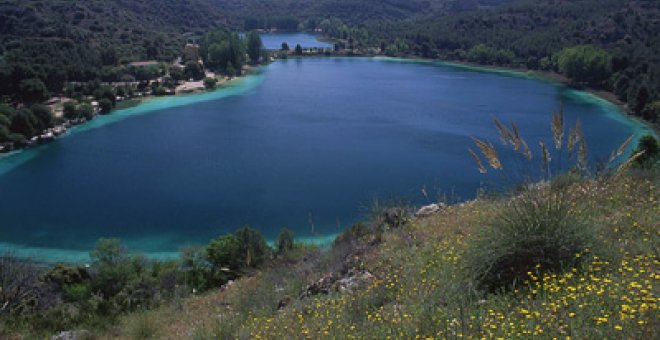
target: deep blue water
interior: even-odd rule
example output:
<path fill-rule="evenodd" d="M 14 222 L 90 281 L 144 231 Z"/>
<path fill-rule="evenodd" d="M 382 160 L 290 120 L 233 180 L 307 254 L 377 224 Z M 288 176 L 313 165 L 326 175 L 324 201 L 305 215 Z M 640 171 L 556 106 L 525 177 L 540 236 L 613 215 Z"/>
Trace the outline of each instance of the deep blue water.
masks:
<path fill-rule="evenodd" d="M 299 44 L 304 48 L 333 48 L 333 44 L 326 43 L 318 40 L 318 36 L 313 34 L 292 32 L 294 33 L 262 33 L 261 38 L 265 48 L 269 50 L 277 50 L 281 49 L 282 43 L 286 41 L 290 48 L 290 49 L 294 49 L 297 44 Z"/>
<path fill-rule="evenodd" d="M 376 59 L 306 59 L 279 61 L 264 68 L 262 73 L 242 80 L 232 88 L 203 95 L 157 100 L 95 120 L 92 124 L 43 147 L 0 159 L 0 248 L 15 249 L 45 259 L 72 259 L 87 252 L 98 237 L 120 237 L 132 248 L 151 253 L 175 252 L 184 244 L 201 243 L 248 223 L 273 239 L 284 225 L 294 230 L 298 236 L 319 238 L 335 234 L 362 217 L 374 199 L 404 198 L 420 205 L 427 202 L 420 192 L 423 186 L 434 200 L 441 191 L 457 199 L 471 198 L 484 183 L 500 189 L 512 184 L 511 175 L 480 175 L 466 149 L 471 145 L 470 135 L 490 139 L 499 146 L 492 118 L 516 122 L 527 141 L 538 155 L 538 138 L 550 141 L 550 114 L 564 101 L 567 125 L 579 118 L 582 122 L 593 159 L 603 159 L 640 126 L 620 116 L 614 106 L 560 86 L 537 80 L 447 66 Z M 501 153 L 509 174 L 528 172 L 531 167 L 510 160 L 512 153 Z"/>

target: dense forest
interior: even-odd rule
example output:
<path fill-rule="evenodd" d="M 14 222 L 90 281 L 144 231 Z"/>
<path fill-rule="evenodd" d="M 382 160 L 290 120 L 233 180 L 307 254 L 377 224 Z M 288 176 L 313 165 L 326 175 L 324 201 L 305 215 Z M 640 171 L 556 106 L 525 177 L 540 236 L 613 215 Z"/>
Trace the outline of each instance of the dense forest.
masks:
<path fill-rule="evenodd" d="M 312 1 L 290 0 L 214 0 L 217 4 L 233 18 L 246 21 L 246 29 L 261 28 L 296 29 L 299 24 L 310 18 L 321 19 L 337 18 L 349 24 L 358 25 L 368 22 L 374 22 L 396 20 L 426 16 L 432 16 L 436 17 L 444 14 L 490 7 L 499 4 L 512 1 L 512 0 L 356 0 L 322 0 Z"/>
<path fill-rule="evenodd" d="M 494 65 L 529 68 L 533 70 L 558 71 L 569 77 L 577 85 L 584 84 L 612 91 L 622 100 L 630 104 L 630 110 L 650 121 L 657 121 L 659 108 L 657 102 L 660 98 L 660 3 L 656 1 L 628 0 L 585 0 L 579 1 L 541 0 L 518 2 L 498 7 L 493 10 L 470 12 L 449 16 L 442 20 L 428 18 L 371 24 L 366 27 L 370 35 L 370 43 L 389 49 L 392 54 L 401 53 Z M 583 46 L 572 50 L 568 48 Z"/>
<path fill-rule="evenodd" d="M 101 78 L 102 68 L 138 60 L 157 60 L 170 62 L 179 55 L 187 36 L 201 34 L 210 28 L 226 24 L 227 20 L 214 5 L 202 0 L 185 1 L 169 0 L 155 2 L 146 0 L 132 1 L 99 1 L 42 1 L 38 0 L 18 1 L 13 0 L 0 2 L 0 96 L 17 95 L 22 83 L 28 80 L 37 87 L 43 87 L 52 92 L 60 92 L 66 81 L 87 81 Z M 26 98 L 10 98 L 20 100 Z"/>
<path fill-rule="evenodd" d="M 99 101 L 102 113 L 107 112 L 115 105 L 116 96 L 122 96 L 133 89 L 116 89 L 101 86 L 101 82 L 118 81 L 138 81 L 150 79 L 162 75 L 162 67 L 125 68 L 128 62 L 142 60 L 153 60 L 171 63 L 181 52 L 186 40 L 203 34 L 211 28 L 227 26 L 226 18 L 215 5 L 203 0 L 181 1 L 176 0 L 154 1 L 145 0 L 133 1 L 120 0 L 116 1 L 44 1 L 38 0 L 18 1 L 12 0 L 0 2 L 0 144 L 7 142 L 20 146 L 32 137 L 53 126 L 55 120 L 50 115 L 48 107 L 39 105 L 53 95 L 64 94 L 80 101 L 82 96 L 90 96 Z M 73 108 L 70 103 L 65 109 L 65 117 L 69 119 L 90 118 L 92 109 L 87 104 Z M 192 77 L 187 74 L 170 73 L 175 80 Z M 154 93 L 159 92 L 159 88 L 154 88 Z"/>

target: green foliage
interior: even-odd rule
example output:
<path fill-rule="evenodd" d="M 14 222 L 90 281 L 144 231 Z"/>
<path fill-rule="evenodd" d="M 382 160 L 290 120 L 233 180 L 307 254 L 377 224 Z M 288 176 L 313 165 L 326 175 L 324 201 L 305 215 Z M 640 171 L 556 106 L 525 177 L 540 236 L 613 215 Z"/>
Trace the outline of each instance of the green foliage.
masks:
<path fill-rule="evenodd" d="M 217 239 L 212 241 L 206 246 L 205 251 L 206 257 L 213 267 L 214 270 L 222 270 L 225 268 L 231 271 L 238 271 L 245 265 L 244 260 L 244 256 L 242 249 L 241 242 L 237 236 L 232 234 L 222 236 Z"/>
<path fill-rule="evenodd" d="M 283 42 L 281 45 L 281 50 L 284 51 L 289 51 L 290 49 L 290 48 L 287 42 Z"/>
<path fill-rule="evenodd" d="M 300 44 L 297 44 L 295 47 L 295 55 L 301 55 L 303 54 L 303 50 Z"/>
<path fill-rule="evenodd" d="M 63 114 L 65 118 L 69 119 L 73 119 L 78 118 L 78 114 L 76 108 L 76 106 L 74 102 L 69 101 L 69 102 L 64 103 L 63 108 Z"/>
<path fill-rule="evenodd" d="M 483 44 L 478 44 L 471 48 L 467 53 L 467 59 L 472 62 L 476 62 L 482 64 L 510 65 L 514 61 L 515 56 L 512 51 L 500 50 L 487 46 Z"/>
<path fill-rule="evenodd" d="M 130 261 L 127 250 L 121 243 L 119 239 L 99 239 L 95 247 L 90 253 L 90 257 L 93 261 L 92 284 L 92 289 L 101 293 L 104 297 L 109 298 L 113 297 L 119 293 L 127 283 L 131 276 L 132 272 L 129 265 Z"/>
<path fill-rule="evenodd" d="M 605 51 L 590 45 L 583 45 L 564 49 L 557 56 L 559 70 L 569 78 L 577 82 L 586 82 L 592 84 L 599 84 L 611 77 L 611 55 Z"/>
<path fill-rule="evenodd" d="M 466 265 L 470 274 L 476 281 L 479 287 L 491 292 L 509 289 L 520 284 L 532 273 L 545 272 L 557 272 L 576 265 L 580 262 L 582 254 L 593 246 L 595 241 L 595 230 L 585 217 L 584 212 L 575 207 L 564 191 L 555 191 L 545 192 L 540 189 L 530 189 L 503 206 L 489 226 L 479 230 L 475 238 L 471 243 Z"/>
<path fill-rule="evenodd" d="M 87 300 L 91 294 L 91 286 L 87 283 L 76 283 L 63 286 L 63 293 L 64 299 L 68 302 L 82 302 Z"/>
<path fill-rule="evenodd" d="M 657 139 L 651 135 L 644 135 L 639 141 L 638 145 L 634 151 L 633 155 L 643 152 L 643 154 L 636 159 L 634 163 L 636 167 L 645 168 L 651 168 L 657 165 L 660 160 L 660 146 Z"/>
<path fill-rule="evenodd" d="M 192 62 L 190 62 L 186 63 L 184 73 L 187 79 L 199 80 L 203 79 L 205 75 L 203 67 L 199 63 L 190 61 Z"/>
<path fill-rule="evenodd" d="M 27 103 L 36 103 L 45 101 L 49 97 L 49 93 L 47 88 L 43 81 L 37 78 L 33 78 L 29 79 L 25 79 L 20 81 L 18 88 L 18 95 L 20 99 Z"/>
<path fill-rule="evenodd" d="M 92 119 L 94 115 L 94 110 L 93 106 L 87 103 L 83 103 L 83 104 L 78 105 L 76 109 L 76 113 L 77 117 L 81 118 Z"/>
<path fill-rule="evenodd" d="M 210 32 L 205 36 L 201 47 L 205 65 L 211 68 L 225 73 L 231 76 L 230 71 L 236 74 L 240 71 L 245 61 L 246 47 L 244 43 L 240 38 L 237 33 L 232 33 L 221 30 Z M 230 65 L 233 70 L 229 70 Z"/>
<path fill-rule="evenodd" d="M 242 264 L 247 268 L 256 268 L 263 264 L 270 257 L 271 251 L 267 244 L 265 239 L 262 234 L 249 226 L 245 226 L 236 231 L 235 234 L 240 242 L 240 259 Z"/>
<path fill-rule="evenodd" d="M 279 235 L 276 248 L 278 254 L 285 254 L 294 249 L 294 234 L 289 228 L 284 228 L 280 231 Z"/>
<path fill-rule="evenodd" d="M 249 57 L 250 63 L 255 64 L 259 63 L 263 50 L 263 44 L 260 36 L 258 32 L 253 30 L 247 33 L 245 38 L 246 40 L 246 45 L 247 53 Z"/>
<path fill-rule="evenodd" d="M 217 79 L 208 77 L 203 80 L 204 85 L 206 89 L 210 90 L 215 88 L 217 84 Z"/>
<path fill-rule="evenodd" d="M 101 113 L 106 114 L 110 113 L 111 112 L 113 108 L 113 102 L 106 98 L 102 98 L 99 102 L 99 106 Z"/>

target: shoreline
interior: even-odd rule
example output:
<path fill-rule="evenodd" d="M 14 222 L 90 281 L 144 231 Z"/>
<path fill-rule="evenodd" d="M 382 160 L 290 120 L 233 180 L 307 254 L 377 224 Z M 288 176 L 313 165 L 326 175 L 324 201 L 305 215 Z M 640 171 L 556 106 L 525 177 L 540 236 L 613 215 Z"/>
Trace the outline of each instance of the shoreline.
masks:
<path fill-rule="evenodd" d="M 91 260 L 89 254 L 93 247 L 87 250 L 30 246 L 0 241 L 0 256 L 6 254 L 38 264 L 43 265 L 67 264 L 76 265 L 82 265 L 89 264 Z M 140 241 L 140 239 L 120 239 L 122 243 L 127 246 L 129 254 L 143 255 L 147 258 L 154 260 L 160 261 L 177 260 L 180 256 L 181 250 L 153 250 L 149 251 L 141 250 L 135 247 Z M 296 237 L 294 242 L 304 245 L 321 247 L 322 248 L 331 245 L 340 234 L 339 232 L 334 234 Z M 271 247 L 276 247 L 277 239 L 267 239 L 266 242 Z M 199 244 L 193 243 L 181 245 L 180 249 L 190 246 L 200 246 Z M 209 238 L 202 246 L 213 240 Z"/>

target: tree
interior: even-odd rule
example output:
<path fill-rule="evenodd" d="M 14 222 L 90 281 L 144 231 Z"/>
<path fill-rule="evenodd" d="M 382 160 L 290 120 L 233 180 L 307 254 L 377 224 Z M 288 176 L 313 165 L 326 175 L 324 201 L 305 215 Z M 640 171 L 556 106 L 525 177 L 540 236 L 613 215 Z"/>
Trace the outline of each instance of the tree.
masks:
<path fill-rule="evenodd" d="M 629 101 L 632 106 L 634 112 L 639 114 L 643 111 L 650 98 L 650 94 L 646 85 L 642 85 L 637 87 L 633 94 L 632 98 L 629 99 Z"/>
<path fill-rule="evenodd" d="M 93 106 L 87 103 L 84 103 L 79 105 L 76 109 L 76 113 L 77 117 L 83 117 L 87 119 L 88 120 L 92 119 L 94 115 L 94 110 Z"/>
<path fill-rule="evenodd" d="M 76 106 L 73 102 L 69 101 L 69 102 L 64 103 L 63 110 L 63 114 L 65 118 L 69 119 L 73 119 L 77 118 Z"/>
<path fill-rule="evenodd" d="M 205 78 L 203 82 L 206 89 L 209 90 L 213 89 L 216 87 L 217 81 L 215 78 L 208 77 L 206 78 Z"/>
<path fill-rule="evenodd" d="M 46 86 L 40 79 L 36 78 L 22 80 L 19 84 L 19 92 L 18 92 L 20 99 L 28 103 L 44 102 L 49 96 L 48 90 Z"/>
<path fill-rule="evenodd" d="M 599 84 L 610 77 L 611 71 L 611 55 L 605 51 L 590 45 L 583 45 L 565 49 L 560 52 L 557 59 L 560 72 L 576 82 L 586 82 L 592 84 Z"/>
<path fill-rule="evenodd" d="M 263 44 L 260 36 L 257 31 L 251 31 L 246 34 L 246 41 L 247 51 L 251 64 L 255 64 L 259 63 L 262 53 L 263 48 Z"/>
<path fill-rule="evenodd" d="M 107 114 L 111 112 L 113 107 L 113 103 L 108 99 L 106 98 L 102 98 L 99 102 L 99 107 L 101 112 L 105 114 Z"/>
<path fill-rule="evenodd" d="M 177 67 L 171 67 L 169 71 L 170 77 L 175 81 L 181 81 L 186 79 L 184 71 L 181 68 Z"/>
<path fill-rule="evenodd" d="M 289 46 L 287 42 L 283 42 L 281 45 L 281 50 L 284 51 L 288 51 L 290 50 Z"/>
<path fill-rule="evenodd" d="M 90 253 L 90 257 L 95 265 L 101 266 L 106 265 L 116 265 L 126 260 L 127 258 L 127 250 L 121 243 L 119 239 L 113 238 L 102 238 L 97 241 L 94 249 Z"/>
<path fill-rule="evenodd" d="M 232 77 L 236 76 L 236 71 L 232 63 L 231 62 L 227 62 L 225 69 L 226 75 L 230 77 Z"/>
<path fill-rule="evenodd" d="M 35 124 L 35 128 L 40 131 L 47 129 L 53 126 L 53 116 L 51 111 L 48 106 L 40 105 L 35 105 L 30 108 L 33 116 L 36 120 L 37 124 Z"/>
<path fill-rule="evenodd" d="M 93 263 L 93 273 L 92 286 L 93 290 L 102 293 L 104 297 L 109 298 L 113 297 L 119 293 L 130 279 L 132 273 L 132 269 L 130 265 L 130 259 L 126 249 L 117 238 L 107 239 L 102 238 L 98 240 L 95 247 L 90 253 L 90 257 Z"/>
<path fill-rule="evenodd" d="M 205 76 L 204 71 L 202 67 L 199 63 L 190 61 L 192 62 L 190 62 L 186 63 L 185 72 L 185 74 L 188 79 L 200 80 Z"/>
<path fill-rule="evenodd" d="M 11 118 L 10 131 L 20 134 L 26 138 L 30 138 L 34 136 L 37 132 L 37 127 L 39 123 L 30 110 L 26 108 L 22 108 L 15 113 Z"/>
<path fill-rule="evenodd" d="M 241 248 L 240 249 L 241 254 L 240 258 L 244 267 L 249 268 L 254 268 L 259 266 L 270 256 L 270 250 L 263 236 L 257 231 L 247 226 L 235 231 L 235 236 L 239 239 Z"/>
<path fill-rule="evenodd" d="M 277 243 L 277 254 L 284 254 L 292 250 L 294 246 L 294 233 L 290 230 L 284 227 L 280 232 Z"/>
<path fill-rule="evenodd" d="M 303 50 L 300 44 L 297 44 L 295 48 L 295 54 L 297 55 L 301 55 L 303 54 Z"/>
<path fill-rule="evenodd" d="M 243 263 L 242 259 L 243 255 L 239 238 L 231 233 L 230 235 L 226 235 L 212 241 L 206 246 L 205 251 L 206 258 L 211 264 L 214 270 L 221 270 L 224 268 L 234 271 L 238 271 L 242 269 Z"/>

